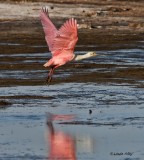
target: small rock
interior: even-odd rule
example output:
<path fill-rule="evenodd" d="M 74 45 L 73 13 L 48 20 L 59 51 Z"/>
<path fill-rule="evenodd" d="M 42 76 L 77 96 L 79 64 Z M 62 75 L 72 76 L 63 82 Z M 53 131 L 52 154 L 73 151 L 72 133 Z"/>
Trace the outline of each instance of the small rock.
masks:
<path fill-rule="evenodd" d="M 90 108 L 89 113 L 90 114 L 92 114 L 92 110 Z"/>
<path fill-rule="evenodd" d="M 51 6 L 50 9 L 54 9 L 54 6 Z"/>

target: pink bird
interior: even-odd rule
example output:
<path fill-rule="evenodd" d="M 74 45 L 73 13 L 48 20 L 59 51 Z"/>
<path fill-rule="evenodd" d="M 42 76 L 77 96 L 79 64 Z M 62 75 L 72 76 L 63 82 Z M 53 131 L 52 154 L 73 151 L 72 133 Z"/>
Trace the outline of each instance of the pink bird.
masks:
<path fill-rule="evenodd" d="M 51 82 L 53 73 L 55 69 L 73 60 L 78 61 L 76 60 L 80 60 L 91 57 L 98 55 L 94 52 L 88 52 L 87 54 L 83 55 L 75 55 L 74 53 L 74 49 L 76 44 L 78 40 L 77 31 L 77 22 L 76 20 L 72 18 L 68 20 L 63 24 L 59 30 L 56 29 L 56 28 L 50 19 L 48 14 L 48 10 L 47 8 L 43 8 L 40 13 L 40 17 L 42 25 L 44 30 L 45 36 L 46 41 L 50 51 L 51 51 L 52 57 L 48 62 L 43 65 L 46 67 L 51 67 L 50 71 L 48 75 L 47 80 L 48 84 Z"/>

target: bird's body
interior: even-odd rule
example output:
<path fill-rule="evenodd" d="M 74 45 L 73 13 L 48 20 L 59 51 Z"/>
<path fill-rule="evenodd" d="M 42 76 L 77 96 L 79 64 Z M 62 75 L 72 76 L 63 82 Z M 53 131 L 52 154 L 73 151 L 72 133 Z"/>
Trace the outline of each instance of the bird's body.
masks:
<path fill-rule="evenodd" d="M 49 84 L 50 82 L 51 81 L 54 69 L 67 63 L 73 60 L 79 60 L 90 57 L 97 55 L 93 52 L 89 52 L 85 55 L 83 55 L 75 56 L 74 51 L 74 49 L 78 39 L 77 32 L 77 22 L 76 20 L 72 18 L 66 21 L 58 31 L 52 22 L 49 17 L 47 8 L 45 8 L 41 10 L 40 16 L 41 20 L 45 35 L 45 38 L 50 51 L 51 51 L 52 55 L 52 57 L 48 62 L 43 65 L 46 67 L 51 67 L 51 69 L 48 75 L 48 76 L 47 80 Z"/>
<path fill-rule="evenodd" d="M 68 62 L 72 60 L 74 57 L 74 55 L 72 51 L 62 50 L 64 51 L 60 54 L 58 54 L 52 57 L 48 62 L 44 64 L 45 67 L 54 66 L 59 66 L 63 65 Z"/>

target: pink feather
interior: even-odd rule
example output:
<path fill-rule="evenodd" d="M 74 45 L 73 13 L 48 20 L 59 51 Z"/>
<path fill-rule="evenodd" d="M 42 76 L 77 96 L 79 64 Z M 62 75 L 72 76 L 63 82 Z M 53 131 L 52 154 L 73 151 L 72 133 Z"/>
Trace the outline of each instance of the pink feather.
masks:
<path fill-rule="evenodd" d="M 58 31 L 50 19 L 48 15 L 48 10 L 45 8 L 41 10 L 40 15 L 41 22 L 44 30 L 45 36 L 46 41 L 50 51 L 51 51 L 52 55 L 52 57 L 48 62 L 43 65 L 46 67 L 51 66 L 52 68 L 49 73 L 48 78 L 50 78 L 51 79 L 53 72 L 54 69 L 70 61 L 74 58 L 74 49 L 78 39 L 77 32 L 77 21 L 73 19 L 73 18 L 66 21 Z"/>
<path fill-rule="evenodd" d="M 75 46 L 78 39 L 77 34 L 77 21 L 72 18 L 72 19 L 67 20 L 59 30 L 58 31 L 52 22 L 47 14 L 49 14 L 48 13 L 47 9 L 42 9 L 40 16 L 41 20 L 45 35 L 45 37 L 48 47 L 49 45 L 49 49 L 52 53 L 54 57 L 55 52 L 57 56 L 58 53 L 56 52 L 59 51 L 61 55 L 62 52 L 60 51 L 65 50 L 69 50 L 74 51 Z"/>

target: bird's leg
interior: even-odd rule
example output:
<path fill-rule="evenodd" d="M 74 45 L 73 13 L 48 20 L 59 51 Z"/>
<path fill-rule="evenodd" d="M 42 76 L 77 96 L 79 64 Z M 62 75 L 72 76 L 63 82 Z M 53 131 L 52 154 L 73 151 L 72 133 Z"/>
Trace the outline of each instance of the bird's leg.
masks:
<path fill-rule="evenodd" d="M 48 72 L 48 76 L 46 80 L 46 83 L 49 85 L 52 79 L 52 77 L 54 70 L 55 66 L 52 66 L 49 73 Z"/>
<path fill-rule="evenodd" d="M 52 123 L 54 115 L 50 113 L 48 113 L 47 116 L 47 125 L 52 136 L 54 134 L 54 130 L 53 123 Z"/>

